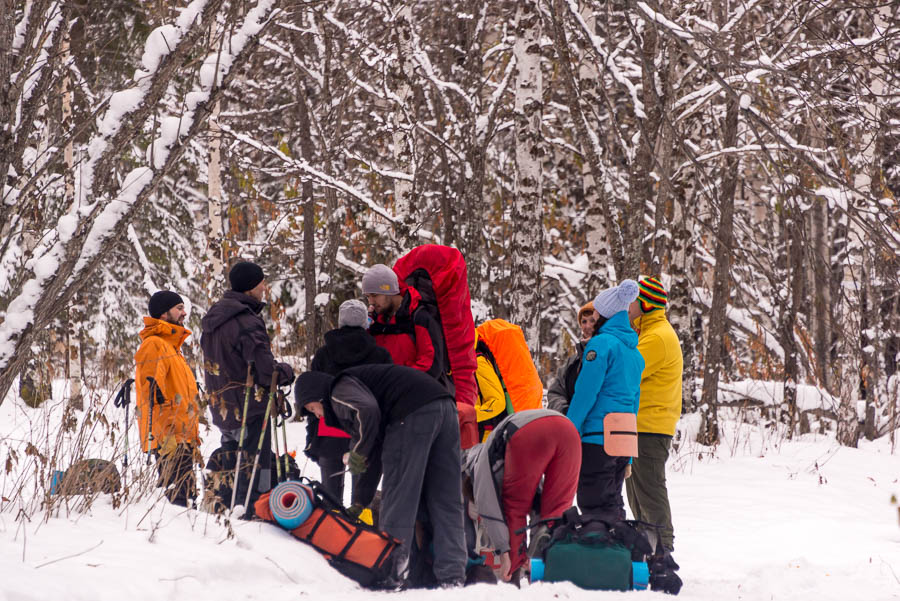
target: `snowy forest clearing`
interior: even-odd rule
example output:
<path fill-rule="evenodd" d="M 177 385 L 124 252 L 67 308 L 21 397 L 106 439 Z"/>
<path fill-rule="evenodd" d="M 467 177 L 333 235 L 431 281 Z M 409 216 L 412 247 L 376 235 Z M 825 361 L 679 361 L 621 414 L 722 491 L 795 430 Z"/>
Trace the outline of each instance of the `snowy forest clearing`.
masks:
<path fill-rule="evenodd" d="M 788 442 L 768 430 L 724 420 L 721 445 L 715 451 L 692 442 L 681 446 L 669 463 L 669 485 L 676 530 L 676 557 L 685 584 L 680 597 L 694 600 L 750 599 L 881 600 L 900 598 L 900 530 L 891 496 L 900 492 L 896 455 L 891 454 L 887 436 L 872 443 L 862 441 L 859 449 L 838 446 L 833 437 L 809 434 Z M 100 601 L 108 599 L 189 599 L 199 601 L 231 598 L 277 600 L 301 597 L 358 600 L 384 594 L 363 590 L 331 569 L 320 555 L 275 527 L 262 522 L 235 522 L 233 539 L 228 537 L 227 528 L 208 513 L 178 509 L 159 498 L 158 489 L 150 498 L 113 509 L 110 495 L 101 495 L 86 514 L 60 512 L 60 517 L 44 522 L 40 511 L 21 521 L 12 510 L 0 513 L 0 600 L 61 599 Z M 394 596 L 442 599 L 598 599 L 622 594 L 583 591 L 569 584 L 537 584 L 520 591 L 509 585 L 480 585 L 455 591 L 412 591 Z M 26 414 L 50 416 L 9 399 L 2 406 L 2 423 L 24 428 Z M 290 448 L 303 448 L 304 424 L 300 421 L 289 425 Z M 690 440 L 698 418 L 689 415 L 680 425 L 683 440 Z M 205 434 L 204 457 L 218 445 L 217 435 Z M 306 475 L 318 478 L 318 467 L 299 458 Z M 662 593 L 632 592 L 631 596 L 662 599 Z M 144 457 L 132 458 L 132 466 L 140 466 Z"/>

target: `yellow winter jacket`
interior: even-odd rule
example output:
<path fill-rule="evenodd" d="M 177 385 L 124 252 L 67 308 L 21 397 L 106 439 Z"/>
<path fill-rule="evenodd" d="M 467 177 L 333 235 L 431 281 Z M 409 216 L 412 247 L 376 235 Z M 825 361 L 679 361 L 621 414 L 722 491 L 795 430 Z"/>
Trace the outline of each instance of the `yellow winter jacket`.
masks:
<path fill-rule="evenodd" d="M 135 355 L 136 366 L 135 383 L 137 394 L 137 407 L 142 450 L 147 451 L 149 414 L 147 410 L 150 394 L 150 384 L 146 378 L 153 377 L 166 401 L 162 404 L 153 404 L 153 449 L 159 449 L 162 456 L 174 450 L 176 445 L 182 443 L 199 445 L 199 422 L 198 390 L 193 374 L 181 352 L 181 345 L 192 333 L 184 327 L 149 317 L 143 317 L 145 326 L 140 333 L 142 343 Z"/>
<path fill-rule="evenodd" d="M 633 320 L 632 325 L 639 334 L 638 348 L 646 364 L 641 376 L 639 410 L 637 418 L 637 428 L 639 432 L 674 435 L 677 422 L 681 415 L 683 359 L 680 343 L 673 328 L 666 318 L 664 310 L 658 309 L 642 315 Z"/>

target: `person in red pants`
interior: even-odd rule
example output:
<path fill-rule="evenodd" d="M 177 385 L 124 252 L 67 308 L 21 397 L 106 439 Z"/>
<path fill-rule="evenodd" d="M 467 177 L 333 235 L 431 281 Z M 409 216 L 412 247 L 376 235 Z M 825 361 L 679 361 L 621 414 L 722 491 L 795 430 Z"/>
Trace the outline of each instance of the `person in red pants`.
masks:
<path fill-rule="evenodd" d="M 546 525 L 540 535 L 537 531 L 532 535 L 533 543 L 530 549 L 526 549 L 525 535 L 515 532 L 525 527 L 542 479 L 543 488 L 540 494 L 540 521 L 560 517 L 572 504 L 577 488 L 581 458 L 581 442 L 577 430 L 565 416 L 553 410 L 537 409 L 515 413 L 503 420 L 493 431 L 486 441 L 467 450 L 463 461 L 464 489 L 468 504 L 468 515 L 475 523 L 474 553 L 489 549 L 500 555 L 499 577 L 505 581 L 517 582 L 529 555 L 538 550 L 534 539 L 546 538 Z"/>

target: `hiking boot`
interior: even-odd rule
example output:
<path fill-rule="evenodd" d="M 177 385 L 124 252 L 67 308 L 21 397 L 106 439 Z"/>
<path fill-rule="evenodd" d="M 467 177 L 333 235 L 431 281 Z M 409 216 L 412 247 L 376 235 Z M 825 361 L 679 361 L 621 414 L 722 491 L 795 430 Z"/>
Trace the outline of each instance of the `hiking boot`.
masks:
<path fill-rule="evenodd" d="M 550 540 L 551 536 L 549 527 L 546 523 L 542 523 L 533 530 L 531 536 L 531 540 L 527 550 L 527 554 L 528 558 L 541 557 L 543 552 Z"/>

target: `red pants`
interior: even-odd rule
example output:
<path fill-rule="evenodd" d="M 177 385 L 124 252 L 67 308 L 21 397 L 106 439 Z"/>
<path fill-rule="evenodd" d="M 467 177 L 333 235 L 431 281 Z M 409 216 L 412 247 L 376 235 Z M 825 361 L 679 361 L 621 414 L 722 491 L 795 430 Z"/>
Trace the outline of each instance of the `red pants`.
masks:
<path fill-rule="evenodd" d="M 571 506 L 577 489 L 581 459 L 581 442 L 579 434 L 570 420 L 562 416 L 549 416 L 534 420 L 515 432 L 507 444 L 505 456 L 505 468 L 501 494 L 503 509 L 509 530 L 511 571 L 516 570 L 527 561 L 525 535 L 515 531 L 525 527 L 541 477 L 545 476 L 541 498 L 540 519 L 558 517 Z"/>

